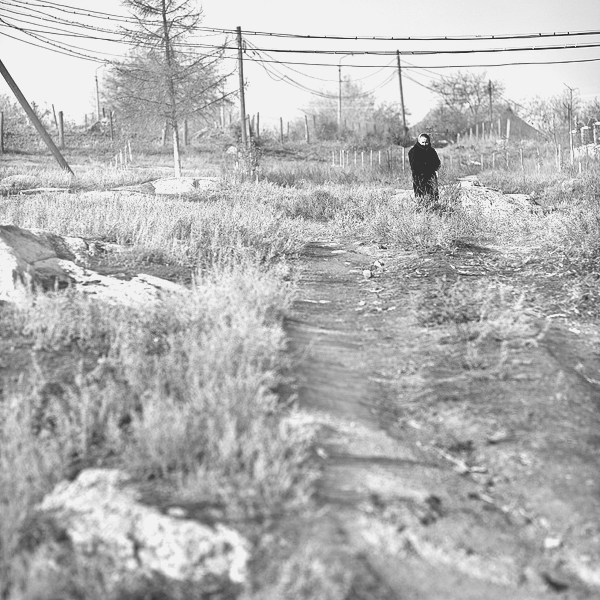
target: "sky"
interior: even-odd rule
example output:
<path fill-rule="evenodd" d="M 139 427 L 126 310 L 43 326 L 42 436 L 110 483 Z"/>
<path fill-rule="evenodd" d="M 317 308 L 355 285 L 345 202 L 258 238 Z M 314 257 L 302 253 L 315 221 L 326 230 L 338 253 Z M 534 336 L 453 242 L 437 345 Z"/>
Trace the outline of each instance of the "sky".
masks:
<path fill-rule="evenodd" d="M 600 97 L 600 61 L 564 64 L 514 65 L 518 62 L 528 62 L 600 59 L 600 34 L 580 36 L 520 39 L 422 40 L 314 39 L 254 35 L 250 32 L 286 33 L 300 36 L 379 37 L 432 37 L 517 35 L 535 33 L 600 31 L 600 1 L 596 0 L 427 0 L 422 2 L 394 0 L 304 0 L 298 3 L 267 0 L 198 0 L 204 15 L 202 27 L 232 30 L 242 27 L 246 49 L 244 64 L 247 114 L 260 113 L 261 127 L 277 126 L 281 117 L 287 121 L 303 115 L 303 111 L 315 96 L 305 89 L 337 95 L 338 73 L 359 81 L 365 91 L 372 90 L 378 102 L 399 102 L 399 90 L 395 51 L 401 51 L 404 100 L 409 113 L 408 125 L 416 123 L 435 105 L 437 98 L 429 88 L 432 83 L 459 70 L 481 72 L 505 85 L 504 98 L 521 103 L 535 96 L 548 97 L 561 94 L 569 87 L 585 101 Z M 74 13 L 51 13 L 51 0 L 0 0 L 0 49 L 0 58 L 28 100 L 64 111 L 65 118 L 82 123 L 84 114 L 95 111 L 95 75 L 101 81 L 106 68 L 100 63 L 60 54 L 31 44 L 47 45 L 16 29 L 6 27 L 6 23 L 36 30 L 36 26 L 24 23 L 23 12 L 39 15 L 60 14 L 67 20 L 114 28 L 114 21 L 88 18 Z M 84 54 L 111 59 L 125 48 L 115 43 L 56 36 L 56 43 L 70 43 L 85 49 Z M 60 6 L 127 15 L 119 0 L 64 0 Z M 232 72 L 227 90 L 237 88 L 235 37 L 229 35 L 230 49 L 223 64 L 223 72 Z M 483 53 L 474 50 L 566 45 L 594 43 L 597 47 L 553 50 L 510 51 Z M 212 46 L 222 44 L 226 38 L 221 32 L 205 30 L 194 40 Z M 0 80 L 0 93 L 11 94 L 5 83 Z M 314 50 L 327 50 L 333 54 L 314 54 Z M 321 66 L 280 63 L 321 63 Z M 281 62 L 258 63 L 259 58 Z M 448 50 L 470 51 L 451 55 Z M 363 54 L 385 51 L 387 55 Z M 295 54 L 279 50 L 302 50 Z"/>

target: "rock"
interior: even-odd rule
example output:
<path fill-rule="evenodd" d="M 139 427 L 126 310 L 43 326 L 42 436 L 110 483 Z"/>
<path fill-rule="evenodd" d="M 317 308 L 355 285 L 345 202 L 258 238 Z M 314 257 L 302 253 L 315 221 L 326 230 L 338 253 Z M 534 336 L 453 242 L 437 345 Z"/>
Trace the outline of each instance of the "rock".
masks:
<path fill-rule="evenodd" d="M 208 525 L 184 518 L 185 510 L 172 517 L 140 501 L 141 495 L 127 474 L 115 469 L 89 469 L 82 471 L 75 481 L 60 483 L 38 506 L 38 514 L 52 521 L 67 537 L 77 554 L 109 569 L 107 575 L 113 582 L 137 577 L 146 578 L 158 575 L 171 581 L 223 587 L 243 584 L 247 576 L 247 566 L 250 555 L 250 543 L 237 532 L 223 524 Z"/>
<path fill-rule="evenodd" d="M 45 291 L 72 286 L 78 287 L 87 294 L 111 301 L 132 305 L 137 305 L 156 302 L 166 293 L 175 293 L 183 290 L 183 287 L 157 277 L 141 274 L 129 280 L 122 280 L 99 274 L 78 264 L 85 263 L 88 258 L 105 250 L 103 244 L 81 238 L 57 235 L 41 230 L 27 230 L 13 226 L 0 226 L 0 300 L 18 303 L 22 296 L 22 287 Z"/>

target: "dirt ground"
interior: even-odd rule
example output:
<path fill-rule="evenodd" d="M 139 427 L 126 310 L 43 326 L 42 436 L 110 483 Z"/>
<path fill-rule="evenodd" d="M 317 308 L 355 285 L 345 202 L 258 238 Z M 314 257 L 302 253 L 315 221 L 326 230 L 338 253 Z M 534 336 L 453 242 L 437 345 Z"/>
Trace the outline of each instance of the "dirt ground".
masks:
<path fill-rule="evenodd" d="M 322 427 L 316 452 L 324 472 L 318 495 L 321 508 L 319 527 L 322 553 L 346 557 L 362 567 L 357 569 L 349 598 L 492 600 L 552 598 L 600 598 L 600 361 L 600 328 L 561 311 L 564 290 L 547 270 L 527 261 L 519 248 L 487 248 L 464 242 L 451 251 L 403 252 L 348 240 L 328 240 L 310 244 L 299 264 L 300 292 L 287 326 L 297 364 L 299 405 Z M 519 324 L 477 345 L 457 322 L 422 323 L 429 291 L 433 298 L 443 276 L 447 285 L 462 280 L 474 290 L 494 282 L 503 285 L 521 298 Z"/>

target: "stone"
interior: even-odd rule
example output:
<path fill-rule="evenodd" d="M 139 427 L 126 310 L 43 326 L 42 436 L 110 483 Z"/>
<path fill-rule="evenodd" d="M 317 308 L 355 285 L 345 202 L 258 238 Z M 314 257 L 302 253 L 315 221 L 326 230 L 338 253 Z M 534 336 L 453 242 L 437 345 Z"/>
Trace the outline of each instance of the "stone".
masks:
<path fill-rule="evenodd" d="M 243 584 L 246 580 L 250 549 L 250 543 L 236 531 L 222 524 L 208 525 L 185 517 L 185 510 L 172 516 L 141 502 L 141 494 L 128 475 L 118 469 L 86 469 L 74 481 L 61 482 L 37 507 L 38 513 L 51 520 L 67 537 L 76 553 L 85 559 L 108 565 L 112 581 L 134 577 L 146 578 L 157 575 L 175 582 L 203 584 L 220 587 Z"/>
<path fill-rule="evenodd" d="M 18 303 L 22 296 L 23 288 L 31 288 L 44 291 L 73 286 L 87 294 L 110 301 L 131 305 L 141 305 L 159 301 L 164 294 L 172 294 L 185 290 L 182 286 L 154 276 L 140 274 L 127 281 L 102 275 L 80 265 L 90 257 L 106 251 L 106 245 L 96 241 L 75 237 L 61 236 L 45 231 L 36 229 L 28 230 L 9 225 L 0 226 L 0 300 Z"/>

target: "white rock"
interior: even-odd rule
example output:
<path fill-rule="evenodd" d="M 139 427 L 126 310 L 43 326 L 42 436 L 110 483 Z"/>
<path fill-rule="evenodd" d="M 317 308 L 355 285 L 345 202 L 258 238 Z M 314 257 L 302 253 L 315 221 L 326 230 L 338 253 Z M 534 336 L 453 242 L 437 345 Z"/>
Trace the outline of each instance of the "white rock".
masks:
<path fill-rule="evenodd" d="M 112 566 L 110 576 L 115 579 L 133 575 L 145 576 L 156 573 L 178 582 L 240 584 L 246 580 L 250 548 L 249 542 L 234 530 L 221 524 L 210 526 L 188 519 L 166 515 L 156 508 L 140 502 L 140 494 L 126 474 L 115 469 L 91 469 L 83 471 L 73 482 L 64 482 L 56 486 L 53 492 L 44 498 L 38 509 L 52 518 L 60 528 L 66 532 L 76 551 L 89 558 L 100 557 Z"/>
<path fill-rule="evenodd" d="M 133 305 L 152 303 L 158 301 L 166 293 L 175 293 L 185 290 L 182 286 L 157 277 L 141 274 L 129 280 L 122 280 L 102 275 L 76 264 L 75 260 L 82 262 L 87 258 L 101 251 L 100 244 L 80 238 L 59 236 L 42 230 L 27 230 L 12 226 L 0 226 L 0 300 L 18 302 L 22 297 L 22 287 L 32 287 L 44 290 L 51 290 L 56 287 L 75 286 L 87 294 L 115 302 Z"/>

